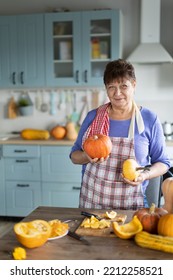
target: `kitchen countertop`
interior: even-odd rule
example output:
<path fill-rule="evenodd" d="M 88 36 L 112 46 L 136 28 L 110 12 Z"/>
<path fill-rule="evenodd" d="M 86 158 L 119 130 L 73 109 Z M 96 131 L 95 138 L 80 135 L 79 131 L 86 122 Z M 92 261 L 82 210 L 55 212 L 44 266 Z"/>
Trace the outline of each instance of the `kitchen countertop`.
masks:
<path fill-rule="evenodd" d="M 11 137 L 7 139 L 3 140 L 0 137 L 0 144 L 9 144 L 26 145 L 24 144 L 31 145 L 62 145 L 72 146 L 74 143 L 74 141 L 66 140 L 68 139 L 57 140 L 53 138 L 51 138 L 47 140 L 26 140 L 22 139 L 19 135 L 19 137 Z M 166 146 L 173 146 L 173 140 L 168 140 L 170 141 L 166 141 Z"/>
<path fill-rule="evenodd" d="M 112 234 L 111 237 L 95 236 L 83 236 L 89 241 L 90 245 L 88 245 L 67 235 L 64 238 L 47 241 L 43 246 L 33 249 L 26 249 L 27 256 L 27 260 L 98 260 L 161 260 L 172 260 L 173 254 L 139 247 L 139 246 L 135 244 L 134 239 L 128 240 L 121 239 Z M 72 219 L 75 223 L 69 228 L 73 231 L 76 229 L 84 218 L 81 214 L 82 210 L 87 210 L 89 209 L 71 208 L 45 207 L 42 206 L 37 208 L 26 217 L 22 221 L 30 221 L 36 219 L 41 219 L 48 220 L 59 219 L 62 221 Z M 21 246 L 18 242 L 12 229 L 9 233 L 0 238 L 0 260 L 11 260 L 12 258 L 11 252 L 13 251 L 14 247 Z M 130 221 L 135 211 L 117 210 L 118 214 L 126 214 L 127 218 L 126 222 Z M 105 213 L 106 210 L 97 210 L 97 214 Z M 89 212 L 95 212 L 91 208 Z"/>
<path fill-rule="evenodd" d="M 52 145 L 59 146 L 57 145 L 64 146 L 72 146 L 74 142 L 74 141 L 67 140 L 65 139 L 61 140 L 57 140 L 53 138 L 49 138 L 48 140 L 25 140 L 20 137 L 13 137 L 15 138 L 10 137 L 9 139 L 4 140 L 0 139 L 0 144 L 6 144 L 23 145 Z"/>

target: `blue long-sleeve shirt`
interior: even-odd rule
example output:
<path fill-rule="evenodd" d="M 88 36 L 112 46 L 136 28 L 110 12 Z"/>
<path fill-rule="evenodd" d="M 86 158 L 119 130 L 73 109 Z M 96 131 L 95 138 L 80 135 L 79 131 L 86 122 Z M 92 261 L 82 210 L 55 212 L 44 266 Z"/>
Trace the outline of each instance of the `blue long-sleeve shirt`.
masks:
<path fill-rule="evenodd" d="M 168 156 L 166 152 L 166 147 L 165 140 L 161 123 L 156 114 L 148 109 L 142 107 L 140 111 L 143 119 L 145 128 L 143 133 L 141 134 L 138 133 L 137 124 L 135 127 L 134 143 L 135 153 L 136 159 L 139 165 L 144 166 L 158 162 L 161 162 L 165 164 L 170 168 L 170 162 Z M 114 137 L 128 137 L 128 132 L 131 119 L 125 120 L 114 120 L 110 119 L 109 136 Z M 82 139 L 84 134 L 88 127 L 92 122 L 96 115 L 96 108 L 88 113 L 81 127 L 77 138 L 71 150 L 71 153 L 77 150 L 82 150 Z M 86 167 L 85 163 L 82 167 L 82 177 Z"/>

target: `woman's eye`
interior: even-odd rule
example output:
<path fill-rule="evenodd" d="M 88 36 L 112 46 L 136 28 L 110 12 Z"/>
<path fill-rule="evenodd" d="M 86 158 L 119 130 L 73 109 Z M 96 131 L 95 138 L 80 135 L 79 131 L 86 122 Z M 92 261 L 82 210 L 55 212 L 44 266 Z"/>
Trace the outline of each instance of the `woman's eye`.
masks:
<path fill-rule="evenodd" d="M 123 84 L 122 87 L 123 89 L 127 89 L 129 87 L 125 84 Z"/>
<path fill-rule="evenodd" d="M 116 88 L 113 86 L 108 86 L 108 90 L 112 91 L 113 90 Z"/>

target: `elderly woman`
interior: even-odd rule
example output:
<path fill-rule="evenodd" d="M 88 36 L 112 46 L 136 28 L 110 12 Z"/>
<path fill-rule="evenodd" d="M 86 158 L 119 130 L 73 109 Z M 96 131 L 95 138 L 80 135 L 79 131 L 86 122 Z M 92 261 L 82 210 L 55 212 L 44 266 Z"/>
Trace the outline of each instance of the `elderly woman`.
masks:
<path fill-rule="evenodd" d="M 111 62 L 107 64 L 104 74 L 104 82 L 109 102 L 89 112 L 84 121 L 79 132 L 78 137 L 71 150 L 70 157 L 73 163 L 82 165 L 82 180 L 79 206 L 84 208 L 109 209 L 135 209 L 148 206 L 145 194 L 149 179 L 162 175 L 169 169 L 170 165 L 168 158 L 165 151 L 165 142 L 161 124 L 156 114 L 147 109 L 137 105 L 134 101 L 134 95 L 136 84 L 136 80 L 134 67 L 129 63 L 124 60 L 120 59 Z M 112 151 L 108 158 L 97 158 L 91 159 L 83 149 L 82 145 L 85 139 L 90 136 L 100 134 L 108 135 L 112 142 Z M 130 158 L 135 159 L 140 166 L 151 165 L 150 170 L 144 170 L 135 181 L 126 180 L 122 175 L 122 166 L 125 159 Z"/>

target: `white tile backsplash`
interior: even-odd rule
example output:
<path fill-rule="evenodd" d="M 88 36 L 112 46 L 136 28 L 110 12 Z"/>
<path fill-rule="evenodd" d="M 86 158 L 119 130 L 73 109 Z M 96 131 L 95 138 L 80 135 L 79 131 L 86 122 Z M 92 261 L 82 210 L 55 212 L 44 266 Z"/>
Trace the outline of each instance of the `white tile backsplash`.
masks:
<path fill-rule="evenodd" d="M 137 86 L 135 94 L 135 99 L 137 103 L 154 111 L 158 116 L 162 122 L 166 121 L 173 122 L 173 109 L 172 111 L 173 103 L 173 64 L 161 64 L 157 65 L 134 65 L 137 79 Z M 36 98 L 38 95 L 43 97 L 44 102 L 48 102 L 50 107 L 50 97 L 51 90 L 46 90 L 43 89 L 35 91 L 29 91 L 30 96 L 35 106 L 33 116 L 24 117 L 20 116 L 11 120 L 7 119 L 7 106 L 10 99 L 13 95 L 16 101 L 17 101 L 22 91 L 2 90 L 0 92 L 0 131 L 5 131 L 20 130 L 27 127 L 45 129 L 53 126 L 57 124 L 64 124 L 66 121 L 66 117 L 67 113 L 72 112 L 73 103 L 71 98 L 71 105 L 65 106 L 59 109 L 58 104 L 59 104 L 60 94 L 64 89 L 55 89 L 55 95 L 56 111 L 55 115 L 50 115 L 50 108 L 49 106 L 49 111 L 44 113 L 37 109 L 36 102 Z M 89 109 L 92 109 L 92 93 L 91 89 L 70 89 L 68 90 L 72 95 L 75 90 L 77 94 L 77 111 L 80 112 L 83 104 L 83 97 L 87 95 L 89 103 Z M 99 105 L 107 101 L 105 90 L 97 88 L 100 92 L 99 97 Z"/>

